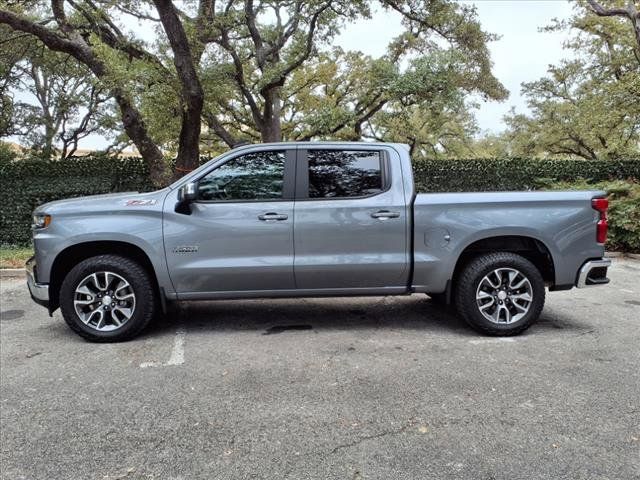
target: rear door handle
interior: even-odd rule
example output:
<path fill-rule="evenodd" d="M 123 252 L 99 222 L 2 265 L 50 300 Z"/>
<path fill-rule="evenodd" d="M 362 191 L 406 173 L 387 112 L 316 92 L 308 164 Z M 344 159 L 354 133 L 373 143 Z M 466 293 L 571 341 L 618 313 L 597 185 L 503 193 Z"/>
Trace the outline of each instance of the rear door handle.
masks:
<path fill-rule="evenodd" d="M 371 217 L 378 219 L 382 219 L 397 218 L 400 216 L 400 213 L 386 210 L 381 210 L 379 211 L 371 214 Z"/>
<path fill-rule="evenodd" d="M 287 214 L 279 214 L 274 212 L 270 212 L 268 213 L 262 214 L 258 216 L 258 219 L 262 221 L 281 221 L 289 219 Z"/>

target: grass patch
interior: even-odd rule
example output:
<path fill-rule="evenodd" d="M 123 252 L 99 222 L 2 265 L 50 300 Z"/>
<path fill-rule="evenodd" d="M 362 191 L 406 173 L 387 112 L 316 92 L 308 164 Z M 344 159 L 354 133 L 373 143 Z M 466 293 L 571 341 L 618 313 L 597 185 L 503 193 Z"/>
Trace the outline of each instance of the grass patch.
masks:
<path fill-rule="evenodd" d="M 4 269 L 11 268 L 24 268 L 26 260 L 34 254 L 32 248 L 18 247 L 0 247 L 0 268 Z"/>

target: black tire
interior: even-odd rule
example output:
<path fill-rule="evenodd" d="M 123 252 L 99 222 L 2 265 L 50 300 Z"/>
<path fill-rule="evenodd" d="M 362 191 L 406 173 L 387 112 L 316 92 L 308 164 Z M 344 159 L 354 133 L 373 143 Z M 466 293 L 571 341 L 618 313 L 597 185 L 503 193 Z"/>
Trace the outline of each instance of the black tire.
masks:
<path fill-rule="evenodd" d="M 544 281 L 539 270 L 527 259 L 514 253 L 506 252 L 497 252 L 482 255 L 475 258 L 466 265 L 459 276 L 456 283 L 454 295 L 456 308 L 461 317 L 474 329 L 485 334 L 495 336 L 510 336 L 519 334 L 531 326 L 539 317 L 544 305 L 545 297 L 545 288 Z M 511 268 L 517 270 L 528 279 L 532 290 L 528 311 L 519 319 L 510 323 L 498 323 L 489 320 L 481 313 L 476 296 L 478 288 L 484 277 L 499 268 Z M 500 320 L 500 313 L 497 318 Z"/>
<path fill-rule="evenodd" d="M 67 275 L 62 284 L 60 292 L 60 307 L 64 320 L 73 331 L 87 340 L 95 342 L 116 342 L 128 340 L 139 334 L 155 316 L 157 309 L 157 296 L 152 279 L 147 271 L 137 262 L 127 257 L 111 254 L 92 257 L 84 260 L 74 267 Z M 83 279 L 94 273 L 103 271 L 113 272 L 126 280 L 135 295 L 135 307 L 130 318 L 119 327 L 109 331 L 100 331 L 84 323 L 76 312 L 74 306 L 74 302 L 76 289 Z"/>

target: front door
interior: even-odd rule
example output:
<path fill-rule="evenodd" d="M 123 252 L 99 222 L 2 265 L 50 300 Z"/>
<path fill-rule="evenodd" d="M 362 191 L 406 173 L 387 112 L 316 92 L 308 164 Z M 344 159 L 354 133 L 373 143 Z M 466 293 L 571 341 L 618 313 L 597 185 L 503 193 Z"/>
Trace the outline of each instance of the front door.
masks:
<path fill-rule="evenodd" d="M 381 289 L 387 287 L 406 287 L 409 274 L 408 211 L 403 186 L 400 160 L 396 152 L 363 146 L 349 149 L 342 147 L 299 150 L 295 215 L 295 269 L 296 284 L 299 289 Z"/>
<path fill-rule="evenodd" d="M 263 150 L 238 155 L 217 166 L 199 179 L 197 200 L 190 205 L 191 214 L 175 212 L 175 203 L 168 199 L 165 203 L 164 238 L 169 272 L 176 291 L 185 298 L 197 298 L 198 294 L 222 292 L 240 292 L 291 289 L 295 288 L 293 269 L 293 181 L 295 169 L 295 150 Z"/>

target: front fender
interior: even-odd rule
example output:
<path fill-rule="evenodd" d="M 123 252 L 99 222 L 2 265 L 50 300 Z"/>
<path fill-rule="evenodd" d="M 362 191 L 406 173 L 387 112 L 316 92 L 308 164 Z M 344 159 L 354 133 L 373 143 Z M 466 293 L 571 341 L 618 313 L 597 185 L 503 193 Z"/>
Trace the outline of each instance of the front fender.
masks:
<path fill-rule="evenodd" d="M 60 217 L 55 217 L 49 227 L 41 231 L 36 231 L 34 235 L 34 246 L 36 254 L 37 274 L 38 283 L 50 283 L 53 265 L 58 258 L 71 248 L 91 242 L 118 242 L 118 248 L 122 250 L 121 254 L 126 254 L 126 245 L 133 245 L 143 251 L 148 258 L 154 270 L 159 287 L 168 292 L 173 292 L 173 288 L 168 276 L 162 236 L 162 219 L 161 212 L 153 212 L 138 212 L 134 215 L 124 215 L 100 213 L 89 216 L 85 214 L 71 215 Z"/>

